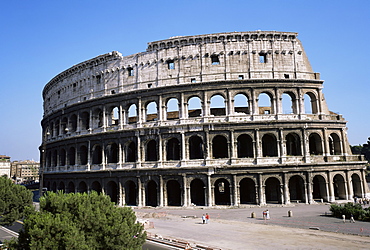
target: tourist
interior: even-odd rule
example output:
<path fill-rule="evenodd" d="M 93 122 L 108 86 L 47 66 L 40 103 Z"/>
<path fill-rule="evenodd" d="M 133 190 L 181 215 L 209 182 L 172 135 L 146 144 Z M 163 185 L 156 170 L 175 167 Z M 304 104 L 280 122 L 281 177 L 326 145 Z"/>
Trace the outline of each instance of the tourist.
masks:
<path fill-rule="evenodd" d="M 203 213 L 202 220 L 202 221 L 204 225 L 206 221 L 206 217 Z"/>
<path fill-rule="evenodd" d="M 270 218 L 269 210 L 267 208 L 266 213 L 266 219 L 269 220 Z"/>
<path fill-rule="evenodd" d="M 351 222 L 355 223 L 355 221 L 352 213 L 350 217 L 350 222 L 353 223 Z"/>
<path fill-rule="evenodd" d="M 263 214 L 263 219 L 266 220 L 266 210 L 264 210 L 262 214 Z"/>
<path fill-rule="evenodd" d="M 345 215 L 342 215 L 343 222 L 344 224 L 346 219 Z"/>
<path fill-rule="evenodd" d="M 207 212 L 205 217 L 206 219 L 206 224 L 208 224 L 210 217 L 208 214 Z"/>

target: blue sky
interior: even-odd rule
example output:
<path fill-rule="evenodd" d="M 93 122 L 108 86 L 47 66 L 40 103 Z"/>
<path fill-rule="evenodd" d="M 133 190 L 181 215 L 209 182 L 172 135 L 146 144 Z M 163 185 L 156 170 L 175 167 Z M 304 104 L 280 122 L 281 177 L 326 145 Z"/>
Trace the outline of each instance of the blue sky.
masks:
<path fill-rule="evenodd" d="M 330 110 L 341 114 L 347 119 L 349 142 L 353 145 L 364 144 L 370 135 L 370 51 L 369 47 L 370 35 L 370 1 L 292 0 L 249 1 L 245 0 L 181 1 L 176 0 L 142 1 L 87 0 L 63 1 L 37 1 L 2 0 L 0 4 L 1 41 L 0 52 L 1 83 L 0 100 L 0 153 L 10 156 L 12 160 L 40 159 L 38 148 L 41 143 L 41 131 L 40 122 L 43 116 L 42 99 L 42 90 L 46 83 L 57 74 L 74 65 L 91 58 L 116 50 L 125 55 L 145 51 L 148 42 L 165 39 L 174 36 L 204 34 L 221 32 L 267 30 L 298 32 L 314 71 L 321 73 L 321 78 L 325 81 L 323 90 Z"/>

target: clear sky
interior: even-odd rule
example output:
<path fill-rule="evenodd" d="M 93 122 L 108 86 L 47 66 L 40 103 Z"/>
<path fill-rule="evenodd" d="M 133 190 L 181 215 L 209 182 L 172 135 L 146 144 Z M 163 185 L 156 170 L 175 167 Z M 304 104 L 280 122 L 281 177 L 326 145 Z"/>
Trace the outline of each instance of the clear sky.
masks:
<path fill-rule="evenodd" d="M 366 0 L 341 1 L 337 0 L 261 0 L 257 1 L 239 0 L 186 0 L 130 1 L 100 0 L 26 1 L 14 0 L 10 1 L 2 0 L 0 4 L 0 44 L 1 89 L 0 94 L 0 155 L 4 154 L 10 156 L 12 160 L 40 159 L 38 148 L 41 143 L 41 131 L 40 122 L 43 116 L 42 91 L 46 83 L 59 73 L 78 63 L 115 50 L 127 55 L 145 51 L 148 42 L 165 39 L 173 36 L 196 35 L 222 32 L 268 30 L 298 32 L 314 71 L 321 73 L 321 78 L 325 81 L 323 90 L 330 110 L 342 114 L 347 121 L 349 141 L 352 146 L 365 143 L 370 134 L 370 1 Z"/>

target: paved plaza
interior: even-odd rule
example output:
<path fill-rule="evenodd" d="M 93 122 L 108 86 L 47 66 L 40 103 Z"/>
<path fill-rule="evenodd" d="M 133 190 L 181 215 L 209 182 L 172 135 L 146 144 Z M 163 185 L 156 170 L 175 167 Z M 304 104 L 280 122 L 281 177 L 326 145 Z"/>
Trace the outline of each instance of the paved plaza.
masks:
<path fill-rule="evenodd" d="M 193 244 L 200 244 L 214 248 L 227 249 L 276 249 L 367 249 L 370 245 L 370 223 L 357 221 L 351 224 L 348 219 L 345 224 L 341 219 L 330 217 L 329 204 L 317 204 L 313 205 L 297 204 L 288 206 L 270 206 L 264 207 L 254 206 L 243 208 L 171 208 L 147 208 L 135 209 L 139 218 L 147 220 L 155 227 L 147 230 L 151 234 L 185 240 Z M 206 212 L 211 216 L 209 224 L 202 224 L 201 218 Z M 261 213 L 268 208 L 271 220 L 264 220 Z M 253 212 L 257 217 L 252 218 Z"/>

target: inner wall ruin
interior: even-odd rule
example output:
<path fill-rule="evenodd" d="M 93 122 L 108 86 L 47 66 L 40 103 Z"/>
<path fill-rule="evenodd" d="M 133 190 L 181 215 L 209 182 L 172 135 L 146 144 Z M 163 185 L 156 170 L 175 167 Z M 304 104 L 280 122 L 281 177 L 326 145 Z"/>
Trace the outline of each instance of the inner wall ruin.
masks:
<path fill-rule="evenodd" d="M 276 204 L 328 202 L 364 197 L 366 193 L 365 162 L 363 157 L 351 154 L 347 136 L 346 122 L 342 116 L 329 110 L 322 91 L 324 81 L 320 79 L 320 74 L 313 71 L 297 34 L 292 32 L 255 31 L 174 37 L 166 40 L 150 42 L 145 52 L 124 56 L 116 51 L 102 55 L 78 64 L 60 73 L 47 83 L 43 91 L 44 107 L 42 144 L 40 148 L 41 155 L 42 185 L 52 191 L 62 190 L 66 192 L 88 192 L 93 190 L 107 194 L 119 205 L 143 206 L 211 206 L 224 205 L 231 206 Z"/>

